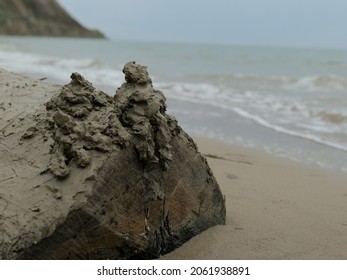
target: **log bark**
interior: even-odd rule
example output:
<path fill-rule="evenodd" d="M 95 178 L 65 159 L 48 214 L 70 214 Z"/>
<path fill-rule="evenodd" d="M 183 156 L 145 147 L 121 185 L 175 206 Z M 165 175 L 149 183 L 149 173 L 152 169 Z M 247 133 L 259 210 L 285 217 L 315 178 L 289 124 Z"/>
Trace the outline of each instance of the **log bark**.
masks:
<path fill-rule="evenodd" d="M 161 91 L 154 89 L 146 68 L 131 61 L 124 68 L 126 82 L 118 89 L 114 98 L 97 90 L 78 73 L 73 73 L 69 84 L 62 87 L 45 84 L 1 71 L 0 82 L 3 94 L 0 100 L 0 218 L 0 258 L 5 259 L 152 259 L 173 250 L 194 236 L 212 226 L 225 223 L 225 204 L 224 197 L 204 157 L 200 154 L 194 141 L 180 127 L 174 117 L 167 115 L 165 97 Z M 31 107 L 22 103 L 27 99 L 32 101 Z"/>

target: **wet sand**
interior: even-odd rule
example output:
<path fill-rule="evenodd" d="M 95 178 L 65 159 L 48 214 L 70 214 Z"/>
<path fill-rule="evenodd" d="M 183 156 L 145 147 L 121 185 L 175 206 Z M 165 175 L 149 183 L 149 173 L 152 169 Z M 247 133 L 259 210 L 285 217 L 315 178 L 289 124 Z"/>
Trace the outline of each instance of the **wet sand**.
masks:
<path fill-rule="evenodd" d="M 319 259 L 347 259 L 347 175 L 305 165 L 289 160 L 276 157 L 250 149 L 241 148 L 205 139 L 195 138 L 201 152 L 205 154 L 226 198 L 227 216 L 226 225 L 214 227 L 193 238 L 181 247 L 167 255 L 161 259 Z"/>

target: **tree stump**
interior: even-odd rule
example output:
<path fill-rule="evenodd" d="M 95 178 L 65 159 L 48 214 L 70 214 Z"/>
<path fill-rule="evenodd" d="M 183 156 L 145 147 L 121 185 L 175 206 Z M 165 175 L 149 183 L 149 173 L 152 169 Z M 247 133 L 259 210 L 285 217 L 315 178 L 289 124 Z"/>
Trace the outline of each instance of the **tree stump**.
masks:
<path fill-rule="evenodd" d="M 116 95 L 112 97 L 96 89 L 78 73 L 72 73 L 70 83 L 62 87 L 32 80 L 0 70 L 1 97 L 0 101 L 0 258 L 5 259 L 152 259 L 172 251 L 194 236 L 212 226 L 225 223 L 225 200 L 205 158 L 198 151 L 196 144 L 180 127 L 174 117 L 166 114 L 166 99 L 161 91 L 154 89 L 146 67 L 129 61 L 124 68 L 126 83 L 116 90 Z"/>

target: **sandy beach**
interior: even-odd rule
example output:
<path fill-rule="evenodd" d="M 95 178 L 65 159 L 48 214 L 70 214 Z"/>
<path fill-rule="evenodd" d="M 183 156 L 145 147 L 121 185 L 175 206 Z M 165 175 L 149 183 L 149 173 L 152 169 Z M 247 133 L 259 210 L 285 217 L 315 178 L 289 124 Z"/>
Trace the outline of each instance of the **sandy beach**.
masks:
<path fill-rule="evenodd" d="M 347 178 L 346 174 L 303 164 L 290 160 L 273 156 L 253 149 L 227 145 L 216 140 L 209 140 L 192 135 L 201 153 L 205 155 L 226 199 L 227 214 L 226 225 L 213 227 L 193 238 L 175 251 L 161 257 L 161 259 L 283 259 L 347 259 L 347 191 L 346 186 Z M 46 100 L 59 89 L 59 86 L 46 84 L 38 90 L 38 82 L 2 71 L 1 73 L 3 83 L 1 105 L 2 112 L 0 122 L 3 127 L 12 118 L 23 112 L 34 112 L 42 101 Z M 9 87 L 12 83 L 18 86 Z M 6 165 L 2 158 L 2 164 Z"/>
<path fill-rule="evenodd" d="M 214 227 L 195 237 L 178 249 L 161 259 L 271 259 L 293 259 L 297 260 L 308 259 L 347 259 L 347 191 L 346 187 L 347 175 L 305 165 L 289 160 L 275 157 L 254 150 L 231 146 L 218 142 L 199 138 L 195 138 L 201 152 L 206 155 L 209 163 L 226 198 L 227 216 L 226 225 Z"/>

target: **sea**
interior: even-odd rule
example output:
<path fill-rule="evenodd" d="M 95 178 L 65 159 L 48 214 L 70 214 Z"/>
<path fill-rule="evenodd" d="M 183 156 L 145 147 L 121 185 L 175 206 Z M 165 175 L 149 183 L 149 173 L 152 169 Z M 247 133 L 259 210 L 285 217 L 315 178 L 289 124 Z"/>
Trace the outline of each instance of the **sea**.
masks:
<path fill-rule="evenodd" d="M 339 172 L 347 173 L 347 49 L 331 49 L 233 45 L 221 44 L 144 42 L 91 39 L 78 39 L 35 37 L 18 37 L 0 36 L 0 68 L 38 78 L 45 78 L 48 82 L 64 84 L 69 83 L 71 72 L 78 72 L 88 79 L 96 87 L 111 95 L 115 95 L 115 90 L 124 82 L 123 67 L 129 60 L 147 66 L 153 81 L 154 88 L 161 90 L 167 98 L 168 113 L 175 116 L 181 126 L 190 134 L 218 140 L 233 145 L 258 149 L 279 157 L 284 157 L 302 163 L 330 169 Z"/>

